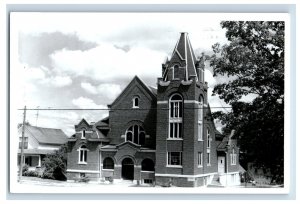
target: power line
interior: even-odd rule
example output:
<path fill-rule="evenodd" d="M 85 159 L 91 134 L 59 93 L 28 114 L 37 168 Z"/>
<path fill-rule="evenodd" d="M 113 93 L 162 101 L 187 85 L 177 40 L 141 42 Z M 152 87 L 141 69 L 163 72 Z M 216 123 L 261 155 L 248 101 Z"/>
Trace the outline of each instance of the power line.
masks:
<path fill-rule="evenodd" d="M 37 108 L 27 108 L 26 110 L 36 110 L 40 111 L 43 110 L 47 111 L 64 110 L 68 110 L 66 111 L 75 110 L 86 110 L 95 111 L 99 110 L 103 111 L 104 110 L 108 111 L 121 110 L 131 110 L 135 111 L 144 110 L 169 110 L 170 108 L 135 108 L 116 108 L 112 109 L 106 108 Z M 217 109 L 232 109 L 232 107 L 206 107 L 200 108 L 194 107 L 196 108 L 191 108 L 183 107 L 183 109 Z M 23 110 L 25 109 L 17 109 L 19 110 Z"/>

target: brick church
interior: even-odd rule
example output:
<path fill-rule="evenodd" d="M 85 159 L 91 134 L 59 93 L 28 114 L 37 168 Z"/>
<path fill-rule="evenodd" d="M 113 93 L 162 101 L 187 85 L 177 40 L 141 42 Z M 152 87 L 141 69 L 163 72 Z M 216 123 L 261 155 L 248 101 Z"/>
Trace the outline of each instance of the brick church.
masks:
<path fill-rule="evenodd" d="M 162 64 L 162 75 L 157 80 L 157 89 L 146 85 L 141 79 L 136 76 L 132 80 L 117 98 L 109 106 L 109 116 L 91 125 L 84 118 L 75 127 L 76 133 L 68 139 L 68 155 L 67 176 L 68 180 L 77 180 L 81 178 L 88 178 L 96 181 L 111 180 L 129 180 L 141 184 L 152 184 L 163 186 L 195 187 L 209 185 L 214 181 L 221 185 L 236 185 L 240 184 L 239 171 L 239 149 L 236 145 L 236 141 L 231 135 L 225 136 L 216 130 L 207 98 L 207 92 L 208 86 L 204 76 L 205 64 L 204 56 L 196 58 L 187 33 L 181 33 L 180 37 L 169 60 Z"/>

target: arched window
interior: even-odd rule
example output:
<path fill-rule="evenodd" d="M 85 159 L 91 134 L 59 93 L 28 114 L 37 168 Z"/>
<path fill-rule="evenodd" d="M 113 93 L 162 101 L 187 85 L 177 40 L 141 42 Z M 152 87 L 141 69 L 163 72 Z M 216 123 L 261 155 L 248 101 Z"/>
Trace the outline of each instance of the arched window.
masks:
<path fill-rule="evenodd" d="M 79 161 L 78 163 L 86 164 L 87 162 L 87 151 L 88 151 L 85 145 L 82 145 L 79 149 Z"/>
<path fill-rule="evenodd" d="M 137 96 L 136 95 L 133 99 L 133 108 L 139 108 L 139 97 Z"/>
<path fill-rule="evenodd" d="M 144 159 L 141 164 L 141 170 L 144 171 L 154 171 L 154 162 L 150 159 L 146 158 L 148 159 Z"/>
<path fill-rule="evenodd" d="M 104 159 L 103 164 L 103 169 L 114 169 L 114 162 L 112 158 L 108 157 Z"/>
<path fill-rule="evenodd" d="M 86 139 L 86 129 L 84 128 L 82 128 L 81 133 L 81 139 Z"/>
<path fill-rule="evenodd" d="M 201 141 L 203 140 L 203 98 L 200 94 L 198 108 L 198 140 Z"/>
<path fill-rule="evenodd" d="M 169 107 L 169 138 L 175 139 L 178 138 L 182 138 L 182 125 L 183 107 L 183 102 L 182 98 L 179 94 L 175 94 L 170 98 Z"/>
<path fill-rule="evenodd" d="M 135 125 L 131 126 L 127 129 L 125 134 L 126 136 L 126 141 L 130 141 L 137 144 L 141 145 L 145 145 L 145 140 L 146 134 L 143 128 L 139 125 Z"/>

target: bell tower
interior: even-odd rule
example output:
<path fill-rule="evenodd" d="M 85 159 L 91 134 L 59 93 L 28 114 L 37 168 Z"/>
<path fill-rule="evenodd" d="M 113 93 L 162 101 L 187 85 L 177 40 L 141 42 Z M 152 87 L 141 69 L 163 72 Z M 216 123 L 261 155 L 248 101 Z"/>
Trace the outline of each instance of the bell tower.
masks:
<path fill-rule="evenodd" d="M 206 112 L 203 107 L 207 105 L 207 85 L 204 81 L 205 56 L 203 55 L 197 60 L 193 50 L 187 32 L 182 32 L 179 39 L 176 44 L 170 59 L 167 58 L 162 65 L 162 77 L 158 77 L 157 104 L 157 122 L 156 145 L 156 173 L 155 171 L 156 183 L 159 185 L 170 181 L 173 185 L 180 186 L 197 186 L 204 182 L 203 178 L 198 178 L 194 175 L 204 174 L 205 170 L 204 165 L 207 154 L 206 138 L 206 134 L 204 130 L 204 119 Z"/>

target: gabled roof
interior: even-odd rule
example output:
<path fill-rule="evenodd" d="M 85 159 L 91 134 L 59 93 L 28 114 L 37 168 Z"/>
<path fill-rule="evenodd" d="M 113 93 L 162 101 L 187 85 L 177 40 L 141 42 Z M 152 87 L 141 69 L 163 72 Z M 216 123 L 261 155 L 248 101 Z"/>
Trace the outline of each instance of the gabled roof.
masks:
<path fill-rule="evenodd" d="M 141 85 L 144 89 L 151 97 L 156 99 L 156 96 L 150 88 L 137 76 L 135 76 L 122 92 L 120 94 L 110 105 L 107 106 L 110 107 L 116 104 L 119 100 L 130 87 L 136 82 Z"/>
<path fill-rule="evenodd" d="M 234 132 L 236 131 L 232 130 L 231 134 L 227 136 L 225 136 L 220 144 L 218 145 L 217 150 L 221 151 L 225 151 L 228 146 L 229 148 L 232 144 L 232 139 L 234 138 L 232 138 L 234 134 Z"/>
<path fill-rule="evenodd" d="M 192 47 L 190 41 L 188 37 L 188 33 L 184 32 L 182 32 L 180 37 L 175 47 L 171 57 L 169 61 L 167 61 L 168 66 L 167 67 L 166 71 L 164 74 L 163 78 L 165 78 L 169 69 L 170 68 L 174 66 L 175 64 L 179 64 L 181 67 L 185 67 L 185 79 L 188 80 L 191 76 L 195 76 L 198 77 L 195 65 L 197 61 Z"/>
<path fill-rule="evenodd" d="M 65 133 L 60 129 L 49 128 L 45 128 L 28 125 L 25 125 L 25 134 L 29 134 L 33 137 L 40 143 L 45 144 L 49 144 L 58 145 L 63 144 L 67 142 L 67 137 Z"/>
<path fill-rule="evenodd" d="M 90 128 L 93 126 L 91 125 L 83 118 L 76 126 L 75 124 L 75 128 L 76 128 L 83 123 L 85 123 L 87 127 L 88 126 Z"/>

